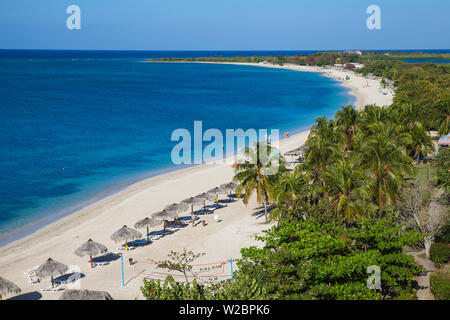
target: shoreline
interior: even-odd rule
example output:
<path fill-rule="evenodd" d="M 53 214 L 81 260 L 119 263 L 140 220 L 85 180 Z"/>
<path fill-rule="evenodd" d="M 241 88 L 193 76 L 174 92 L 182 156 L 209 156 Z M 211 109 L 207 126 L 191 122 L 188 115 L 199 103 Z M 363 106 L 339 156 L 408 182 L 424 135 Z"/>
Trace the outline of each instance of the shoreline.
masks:
<path fill-rule="evenodd" d="M 90 237 L 106 245 L 111 252 L 117 245 L 108 237 L 125 223 L 133 228 L 135 222 L 162 209 L 167 205 L 206 191 L 223 183 L 231 181 L 234 169 L 225 160 L 220 163 L 211 163 L 191 166 L 147 178 L 130 184 L 122 189 L 96 201 L 37 230 L 33 233 L 12 242 L 0 248 L 0 258 L 1 274 L 17 283 L 25 292 L 37 289 L 36 285 L 30 285 L 22 272 L 33 266 L 38 265 L 50 256 L 56 260 L 68 264 L 72 262 L 80 263 L 86 278 L 83 282 L 83 288 L 109 291 L 116 298 L 130 298 L 139 293 L 138 287 L 142 281 L 135 281 L 125 290 L 119 281 L 113 281 L 108 278 L 118 279 L 120 272 L 119 267 L 113 268 L 114 263 L 99 270 L 87 268 L 88 264 L 79 262 L 86 259 L 76 257 L 72 252 Z M 261 216 L 255 218 L 256 203 L 254 198 L 246 208 L 239 200 L 220 211 L 223 221 L 216 224 L 209 215 L 204 218 L 208 222 L 208 227 L 187 227 L 168 237 L 151 244 L 148 248 L 139 248 L 131 252 L 137 258 L 147 259 L 150 252 L 152 257 L 164 258 L 169 249 L 182 248 L 186 243 L 191 248 L 207 251 L 207 261 L 213 261 L 230 256 L 234 258 L 239 256 L 241 247 L 257 244 L 253 236 L 269 226 L 261 223 Z M 364 89 L 364 81 L 350 71 L 294 66 L 275 66 L 262 64 L 226 63 L 230 64 L 280 68 L 297 71 L 319 72 L 323 75 L 334 78 L 343 85 L 351 89 L 350 94 L 356 97 L 355 106 L 359 109 L 366 104 L 388 105 L 392 95 L 380 95 L 376 85 L 379 80 L 373 79 L 367 80 L 371 86 Z M 309 129 L 279 140 L 279 146 L 282 153 L 295 149 L 305 142 L 309 134 Z M 53 293 L 43 294 L 44 299 L 59 296 Z M 346 73 L 350 75 L 350 80 L 339 81 L 340 76 L 345 78 Z M 111 276 L 106 278 L 104 270 L 108 270 L 107 274 Z M 251 236 L 247 235 L 251 229 Z M 216 237 L 219 232 L 222 236 Z"/>
<path fill-rule="evenodd" d="M 183 168 L 173 167 L 168 167 L 148 172 L 144 174 L 125 180 L 119 184 L 110 187 L 97 193 L 93 196 L 80 202 L 63 209 L 29 222 L 25 224 L 2 233 L 0 233 L 0 249 L 14 242 L 27 237 L 39 230 L 65 217 L 75 213 L 95 203 L 124 190 L 132 185 L 144 180 L 157 176 L 166 174 Z M 289 65 L 282 67 L 274 65 L 250 63 L 205 62 L 176 62 L 160 62 L 163 63 L 188 63 L 211 64 L 225 64 L 234 65 L 257 66 L 272 68 L 280 68 L 297 71 L 315 72 L 326 76 L 323 71 L 305 69 L 305 70 L 293 68 Z M 350 90 L 346 94 L 353 100 L 352 103 L 356 105 L 358 101 L 361 97 L 358 97 L 358 93 L 354 91 L 351 87 L 335 79 L 341 85 Z M 306 131 L 303 127 L 292 130 L 293 135 Z M 185 169 L 196 165 L 189 165 L 184 167 Z M 150 61 L 141 61 L 145 63 Z M 160 63 L 159 61 L 154 63 Z M 280 137 L 282 140 L 284 137 Z"/>
<path fill-rule="evenodd" d="M 337 67 L 329 67 L 305 66 L 290 64 L 284 64 L 283 66 L 264 63 L 219 62 L 201 61 L 142 61 L 145 63 L 188 63 L 211 64 L 218 64 L 237 65 L 252 66 L 296 71 L 305 72 L 313 72 L 321 74 L 323 76 L 331 78 L 350 90 L 349 94 L 356 98 L 353 104 L 356 109 L 361 110 L 366 104 L 376 104 L 382 106 L 386 106 L 391 105 L 394 93 L 388 89 L 383 89 L 388 92 L 385 99 L 371 99 L 372 92 L 367 93 L 361 91 L 365 87 L 360 88 L 359 82 L 364 81 L 370 88 L 379 87 L 380 78 L 373 77 L 369 79 L 356 74 L 352 71 Z M 344 80 L 346 75 L 350 76 L 350 80 Z"/>

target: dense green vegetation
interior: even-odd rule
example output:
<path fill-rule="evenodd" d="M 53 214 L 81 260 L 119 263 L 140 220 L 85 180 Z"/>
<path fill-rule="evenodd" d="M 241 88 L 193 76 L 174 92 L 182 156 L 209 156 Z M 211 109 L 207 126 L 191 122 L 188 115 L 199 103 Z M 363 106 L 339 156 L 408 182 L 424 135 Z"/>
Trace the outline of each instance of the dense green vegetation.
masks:
<path fill-rule="evenodd" d="M 262 249 L 253 247 L 242 250 L 243 259 L 239 263 L 239 273 L 252 276 L 263 289 L 268 299 L 379 299 L 383 297 L 395 297 L 410 292 L 412 278 L 420 269 L 411 257 L 401 253 L 403 245 L 415 243 L 421 238 L 417 232 L 399 232 L 402 226 L 394 222 L 391 218 L 380 220 L 367 220 L 363 223 L 352 226 L 330 222 L 321 222 L 322 218 L 315 217 L 304 220 L 283 222 L 268 232 L 266 236 L 261 238 L 267 245 Z M 370 275 L 366 270 L 371 266 L 378 266 L 382 272 L 380 290 L 369 289 L 366 282 Z"/>
<path fill-rule="evenodd" d="M 422 191 L 416 165 L 432 154 L 433 144 L 426 130 L 442 128 L 448 119 L 449 85 L 449 66 L 438 66 L 430 64 L 410 65 L 397 61 L 368 62 L 362 72 L 394 80 L 397 89 L 394 104 L 386 108 L 369 105 L 359 112 L 351 106 L 346 106 L 337 112 L 334 119 L 318 118 L 307 139 L 304 162 L 291 171 L 287 170 L 283 158 L 277 171 L 257 156 L 261 148 L 267 149 L 270 158 L 274 154 L 271 146 L 261 143 L 246 151 L 247 161 L 237 164 L 234 182 L 238 183 L 237 196 L 243 194 L 245 203 L 253 192 L 267 213 L 269 204 L 272 208 L 269 214 L 275 225 L 258 239 L 264 242 L 263 248 L 252 247 L 241 249 L 242 256 L 233 282 L 228 280 L 215 284 L 178 284 L 169 276 L 162 284 L 159 280 L 146 281 L 141 289 L 147 299 L 414 299 L 413 278 L 422 271 L 411 256 L 403 252 L 404 246 L 420 246 L 432 242 L 442 228 L 444 219 L 434 217 L 430 228 L 430 215 L 422 215 L 432 198 Z M 430 173 L 436 182 L 436 188 L 445 187 L 444 195 L 448 195 L 449 151 L 441 151 Z M 448 286 L 440 279 L 434 281 L 434 289 L 441 296 Z M 379 286 L 369 286 L 376 284 L 371 269 L 381 270 Z M 434 256 L 442 257 L 441 250 L 435 251 Z M 442 224 L 436 228 L 435 221 Z"/>
<path fill-rule="evenodd" d="M 430 259 L 434 262 L 437 267 L 439 267 L 444 263 L 448 262 L 450 258 L 450 245 L 447 243 L 433 243 L 431 246 L 430 255 Z"/>
<path fill-rule="evenodd" d="M 434 273 L 430 276 L 430 288 L 432 292 L 437 300 L 450 300 L 450 274 L 447 272 L 443 271 L 439 271 Z"/>
<path fill-rule="evenodd" d="M 365 61 L 382 60 L 407 60 L 405 59 L 418 60 L 420 59 L 425 60 L 431 59 L 442 60 L 450 60 L 450 54 L 444 54 L 440 53 L 438 54 L 434 53 L 416 52 L 404 52 L 396 51 L 387 53 L 375 51 L 367 51 L 363 53 L 361 58 Z"/>
<path fill-rule="evenodd" d="M 300 65 L 316 65 L 320 66 L 327 65 L 332 65 L 336 63 L 340 63 L 361 62 L 360 55 L 341 52 L 318 52 L 313 54 L 303 55 L 281 56 L 283 55 L 269 56 L 247 56 L 225 57 L 220 56 L 192 58 L 173 58 L 169 57 L 165 58 L 154 58 L 149 61 L 184 62 L 227 62 L 254 63 L 265 62 L 277 65 L 282 65 L 286 63 L 290 63 Z"/>
<path fill-rule="evenodd" d="M 290 63 L 300 65 L 332 65 L 338 63 L 344 64 L 347 63 L 363 63 L 377 61 L 397 61 L 411 59 L 423 59 L 450 60 L 450 54 L 438 54 L 418 52 L 391 52 L 387 53 L 374 51 L 363 51 L 361 55 L 339 51 L 325 51 L 309 54 L 284 55 L 250 56 L 245 55 L 233 57 L 213 56 L 209 57 L 187 58 L 166 57 L 160 58 L 153 58 L 149 61 L 165 61 L 206 62 L 236 62 L 253 63 L 266 62 L 276 64 L 281 64 Z"/>
<path fill-rule="evenodd" d="M 395 90 L 394 105 L 404 104 L 405 103 L 417 106 L 415 118 L 420 119 L 426 129 L 440 130 L 441 136 L 449 132 L 448 122 L 450 118 L 450 64 L 435 64 L 431 63 L 411 64 L 399 61 L 387 60 L 389 61 L 378 61 L 366 63 L 364 67 L 356 71 L 363 74 L 372 74 L 379 77 L 394 80 Z"/>
<path fill-rule="evenodd" d="M 448 149 L 441 149 L 434 163 L 434 166 L 436 170 L 437 183 L 438 185 L 443 187 L 444 188 L 448 191 L 450 190 L 450 148 L 446 148 Z"/>

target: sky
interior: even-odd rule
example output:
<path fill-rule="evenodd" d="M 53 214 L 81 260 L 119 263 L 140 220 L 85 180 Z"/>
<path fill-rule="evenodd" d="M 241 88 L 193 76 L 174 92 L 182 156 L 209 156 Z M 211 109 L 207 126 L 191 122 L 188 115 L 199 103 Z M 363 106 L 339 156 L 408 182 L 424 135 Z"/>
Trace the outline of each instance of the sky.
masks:
<path fill-rule="evenodd" d="M 356 49 L 366 50 L 401 49 L 450 49 L 450 0 L 307 0 L 220 0 L 24 0 L 0 0 L 0 49 L 54 49 L 95 50 L 333 50 Z M 65 12 L 69 5 L 78 5 L 81 11 L 81 29 L 69 30 L 65 24 L 69 15 Z M 368 30 L 366 22 L 370 15 L 365 12 L 370 5 L 378 5 L 381 13 L 381 29 Z"/>

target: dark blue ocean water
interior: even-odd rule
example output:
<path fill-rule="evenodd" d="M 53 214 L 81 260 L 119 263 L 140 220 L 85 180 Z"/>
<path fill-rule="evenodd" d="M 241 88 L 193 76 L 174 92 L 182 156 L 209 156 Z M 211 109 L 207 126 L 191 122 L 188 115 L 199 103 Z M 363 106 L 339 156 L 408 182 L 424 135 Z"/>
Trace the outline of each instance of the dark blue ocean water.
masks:
<path fill-rule="evenodd" d="M 177 143 L 170 140 L 172 131 L 178 128 L 192 129 L 194 120 L 203 120 L 203 129 L 216 128 L 221 130 L 239 128 L 275 128 L 292 132 L 309 127 L 318 116 L 332 116 L 339 107 L 353 101 L 344 88 L 334 81 L 316 74 L 248 66 L 193 64 L 142 63 L 143 58 L 116 52 L 113 57 L 99 53 L 89 56 L 75 54 L 56 57 L 40 52 L 37 56 L 0 54 L 0 234 L 27 225 L 28 233 L 38 225 L 47 223 L 91 201 L 104 196 L 134 181 L 174 168 L 170 156 L 172 148 Z M 0 238 L 0 245 L 10 240 L 15 231 Z M 144 57 L 151 58 L 161 53 L 148 54 Z M 37 224 L 29 224 L 40 219 Z"/>

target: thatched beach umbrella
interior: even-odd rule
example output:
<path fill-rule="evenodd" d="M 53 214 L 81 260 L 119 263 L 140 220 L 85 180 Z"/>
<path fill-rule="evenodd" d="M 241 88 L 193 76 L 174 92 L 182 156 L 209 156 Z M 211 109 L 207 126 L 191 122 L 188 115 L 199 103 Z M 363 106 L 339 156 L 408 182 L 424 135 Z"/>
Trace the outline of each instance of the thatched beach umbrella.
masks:
<path fill-rule="evenodd" d="M 0 300 L 2 300 L 2 296 L 5 296 L 9 294 L 19 294 L 21 291 L 21 289 L 16 285 L 10 281 L 0 277 Z"/>
<path fill-rule="evenodd" d="M 190 206 L 193 207 L 195 205 L 203 204 L 204 200 L 203 198 L 199 197 L 191 197 L 181 201 L 184 203 L 192 205 Z"/>
<path fill-rule="evenodd" d="M 227 196 L 231 197 L 231 193 L 236 191 L 237 186 L 238 185 L 232 182 L 231 182 L 229 183 L 228 183 L 220 185 L 220 189 L 221 187 L 222 189 L 227 191 L 228 193 L 229 191 L 229 195 Z"/>
<path fill-rule="evenodd" d="M 284 156 L 288 156 L 295 157 L 293 156 L 299 157 L 303 157 L 306 149 L 307 149 L 305 145 L 303 145 L 295 149 L 288 152 L 284 153 Z"/>
<path fill-rule="evenodd" d="M 152 217 L 158 219 L 162 221 L 168 219 L 173 219 L 179 216 L 178 215 L 178 214 L 173 211 L 162 210 L 162 211 L 152 214 Z"/>
<path fill-rule="evenodd" d="M 197 194 L 196 198 L 203 199 L 203 209 L 205 213 L 206 211 L 206 201 L 210 201 L 214 202 L 216 198 L 213 194 L 209 193 L 203 193 L 198 195 Z"/>
<path fill-rule="evenodd" d="M 44 277 L 51 277 L 52 289 L 53 287 L 53 280 L 54 276 L 57 276 L 62 275 L 67 272 L 68 268 L 68 266 L 62 263 L 55 261 L 51 258 L 48 258 L 46 262 L 45 262 L 37 268 L 35 272 L 36 276 L 43 278 Z"/>
<path fill-rule="evenodd" d="M 179 213 L 186 211 L 189 209 L 189 205 L 185 203 L 181 202 L 182 203 L 176 203 L 166 206 L 165 209 L 166 210 L 170 212 Z"/>
<path fill-rule="evenodd" d="M 195 197 L 191 197 L 181 201 L 184 203 L 190 204 L 191 206 L 191 212 L 192 222 L 192 226 L 194 226 L 194 211 L 193 209 L 194 205 L 199 205 L 203 204 L 204 200 L 203 198 Z"/>
<path fill-rule="evenodd" d="M 227 183 L 220 185 L 220 189 L 221 188 L 225 190 L 230 193 L 236 190 L 237 186 L 235 183 L 231 182 L 229 183 Z"/>
<path fill-rule="evenodd" d="M 134 240 L 140 238 L 142 235 L 139 231 L 135 230 L 124 225 L 124 226 L 111 235 L 111 239 L 116 242 L 121 242 L 125 241 L 126 243 L 126 249 L 128 252 L 128 240 Z"/>
<path fill-rule="evenodd" d="M 81 290 L 79 290 L 69 289 L 64 291 L 62 295 L 60 296 L 59 300 L 113 300 L 113 299 L 109 293 L 104 291 Z"/>
<path fill-rule="evenodd" d="M 162 211 L 152 214 L 152 217 L 160 220 L 164 222 L 164 228 L 163 230 L 165 234 L 166 223 L 166 220 L 170 219 L 174 219 L 178 217 L 178 213 L 175 211 L 162 210 Z"/>
<path fill-rule="evenodd" d="M 75 252 L 76 255 L 82 257 L 86 255 L 90 255 L 91 268 L 93 268 L 93 261 L 92 256 L 94 256 L 102 254 L 107 252 L 108 251 L 107 247 L 100 243 L 96 242 L 91 239 L 89 239 L 89 240 L 79 247 Z"/>
<path fill-rule="evenodd" d="M 135 223 L 134 227 L 137 229 L 144 228 L 146 227 L 147 229 L 147 242 L 149 239 L 149 227 L 157 226 L 157 225 L 161 224 L 161 221 L 159 219 L 146 217 L 146 218 L 143 219 Z"/>
<path fill-rule="evenodd" d="M 191 206 L 191 214 L 193 214 L 193 209 L 194 205 L 199 205 L 203 204 L 204 200 L 204 198 L 195 196 L 197 197 L 191 197 L 184 200 L 183 199 L 183 203 L 190 204 Z"/>
<path fill-rule="evenodd" d="M 219 204 L 219 194 L 227 194 L 228 192 L 228 188 L 215 187 L 215 188 L 209 190 L 208 192 L 209 194 L 213 194 L 215 196 L 215 200 L 218 206 Z"/>
<path fill-rule="evenodd" d="M 216 195 L 208 192 L 205 193 L 203 193 L 197 196 L 197 197 L 205 199 L 203 200 L 205 201 L 215 201 L 216 197 L 214 196 Z"/>
<path fill-rule="evenodd" d="M 207 193 L 215 194 L 213 195 L 223 194 L 228 192 L 229 191 L 225 189 L 220 187 L 216 187 L 207 191 L 209 192 Z"/>

